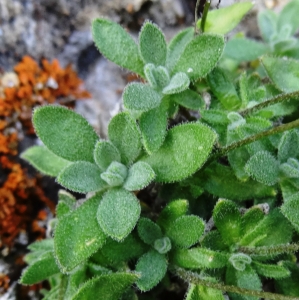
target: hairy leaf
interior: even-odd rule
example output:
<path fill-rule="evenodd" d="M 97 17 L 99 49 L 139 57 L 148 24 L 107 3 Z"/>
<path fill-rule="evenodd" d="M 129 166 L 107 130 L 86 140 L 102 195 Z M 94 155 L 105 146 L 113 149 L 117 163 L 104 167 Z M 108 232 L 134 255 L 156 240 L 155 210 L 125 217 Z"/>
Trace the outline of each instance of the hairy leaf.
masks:
<path fill-rule="evenodd" d="M 121 188 L 116 188 L 110 190 L 105 193 L 97 211 L 97 219 L 102 229 L 107 235 L 116 240 L 119 241 L 123 240 L 134 228 L 139 218 L 141 209 L 137 198 L 131 193 Z"/>
<path fill-rule="evenodd" d="M 152 246 L 155 241 L 156 240 L 162 238 L 163 236 L 161 229 L 158 225 L 149 219 L 147 218 L 140 218 L 137 228 L 140 239 L 145 243 Z"/>
<path fill-rule="evenodd" d="M 170 226 L 167 231 L 167 235 L 171 240 L 175 246 L 184 248 L 188 248 L 197 243 L 204 231 L 205 227 L 204 221 L 198 217 L 194 215 L 190 215 L 186 216 L 182 216 L 176 219 Z"/>
<path fill-rule="evenodd" d="M 178 72 L 172 77 L 169 83 L 163 90 L 163 94 L 175 94 L 180 93 L 187 89 L 189 86 L 190 82 L 189 78 L 186 74 L 182 72 Z"/>
<path fill-rule="evenodd" d="M 225 299 L 221 290 L 219 290 L 200 285 L 198 285 L 190 284 L 189 287 L 185 300 L 212 300 L 210 299 L 217 300 L 223 300 Z"/>
<path fill-rule="evenodd" d="M 151 165 L 157 176 L 155 181 L 162 182 L 172 182 L 181 180 L 193 174 L 198 169 L 199 169 L 206 160 L 211 151 L 217 135 L 206 125 L 198 123 L 190 123 L 177 126 L 169 130 L 164 143 L 160 149 L 149 157 L 142 158 L 143 160 Z"/>
<path fill-rule="evenodd" d="M 78 161 L 69 165 L 64 169 L 59 174 L 57 178 L 57 182 L 68 189 L 72 191 L 83 193 L 98 191 L 105 189 L 107 185 L 101 178 L 101 171 L 98 166 L 92 163 L 84 161 Z"/>
<path fill-rule="evenodd" d="M 250 265 L 252 261 L 251 257 L 246 254 L 242 253 L 234 253 L 230 256 L 229 261 L 235 269 L 240 271 L 244 271 L 246 267 L 246 265 Z"/>
<path fill-rule="evenodd" d="M 110 140 L 119 151 L 121 155 L 121 162 L 126 165 L 130 164 L 136 159 L 139 154 L 141 150 L 140 132 L 135 121 L 131 118 L 129 114 L 125 113 L 120 113 L 113 117 L 108 126 L 108 135 Z"/>
<path fill-rule="evenodd" d="M 33 122 L 35 130 L 38 136 L 49 150 L 58 156 L 70 161 L 79 161 L 77 160 L 93 162 L 93 150 L 98 138 L 98 137 L 91 125 L 80 115 L 62 106 L 43 106 L 35 109 L 33 115 Z"/>
<path fill-rule="evenodd" d="M 299 1 L 297 0 L 293 0 L 286 4 L 281 12 L 280 12 L 277 23 L 278 31 L 282 31 L 286 25 L 290 27 L 290 35 L 294 35 L 299 27 L 298 13 L 299 15 Z"/>
<path fill-rule="evenodd" d="M 139 48 L 141 56 L 145 63 L 152 63 L 158 66 L 164 66 L 166 62 L 167 51 L 167 47 L 164 35 L 158 26 L 148 21 L 146 21 L 142 27 L 140 32 L 139 39 Z"/>
<path fill-rule="evenodd" d="M 197 110 L 202 109 L 205 107 L 205 103 L 201 95 L 189 89 L 186 90 L 180 93 L 169 96 L 169 99 L 186 108 L 193 110 Z"/>
<path fill-rule="evenodd" d="M 127 167 L 120 163 L 115 161 L 111 163 L 105 172 L 101 174 L 101 178 L 111 186 L 119 186 L 123 184 L 127 176 L 128 172 Z"/>
<path fill-rule="evenodd" d="M 83 262 L 100 248 L 104 244 L 106 237 L 98 224 L 96 217 L 96 212 L 102 196 L 98 195 L 89 199 L 74 211 L 60 218 L 55 228 L 54 245 L 55 251 L 55 255 L 61 271 L 65 273 L 69 272 L 78 265 Z"/>
<path fill-rule="evenodd" d="M 266 42 L 270 42 L 272 37 L 277 33 L 277 18 L 278 20 L 276 13 L 268 9 L 259 12 L 258 17 L 258 24 L 261 34 L 263 38 Z"/>
<path fill-rule="evenodd" d="M 281 206 L 281 211 L 285 217 L 289 220 L 296 230 L 297 231 L 299 232 L 299 195 L 297 194 L 296 194 L 293 196 L 288 200 Z"/>
<path fill-rule="evenodd" d="M 144 65 L 139 55 L 139 51 L 137 45 L 130 35 L 119 25 L 109 20 L 103 19 L 95 19 L 92 24 L 92 29 L 93 39 L 97 47 L 102 54 L 107 58 L 115 63 L 120 66 L 128 69 L 141 75 L 143 75 L 143 67 Z"/>
<path fill-rule="evenodd" d="M 170 251 L 172 247 L 171 241 L 168 237 L 165 237 L 155 240 L 154 244 L 154 248 L 160 253 L 163 254 L 165 254 Z"/>
<path fill-rule="evenodd" d="M 253 267 L 259 275 L 269 278 L 279 279 L 289 277 L 291 273 L 287 268 L 281 265 L 277 264 L 278 265 L 259 263 L 261 262 L 254 261 L 253 263 Z"/>
<path fill-rule="evenodd" d="M 140 272 L 141 276 L 136 283 L 138 288 L 142 291 L 146 291 L 150 290 L 160 282 L 164 276 L 167 270 L 167 261 L 164 255 L 161 254 L 154 250 L 151 250 L 142 256 L 138 261 L 135 268 L 136 272 Z"/>
<path fill-rule="evenodd" d="M 222 54 L 224 47 L 224 41 L 223 37 L 217 35 L 209 34 L 203 34 L 194 38 L 185 48 L 174 68 L 173 73 L 182 72 L 186 73 L 192 81 L 205 76 L 213 69 L 220 58 Z"/>
<path fill-rule="evenodd" d="M 278 147 L 278 158 L 281 164 L 285 162 L 290 158 L 295 158 L 299 156 L 299 136 L 298 131 L 294 130 L 284 132 L 280 140 Z"/>

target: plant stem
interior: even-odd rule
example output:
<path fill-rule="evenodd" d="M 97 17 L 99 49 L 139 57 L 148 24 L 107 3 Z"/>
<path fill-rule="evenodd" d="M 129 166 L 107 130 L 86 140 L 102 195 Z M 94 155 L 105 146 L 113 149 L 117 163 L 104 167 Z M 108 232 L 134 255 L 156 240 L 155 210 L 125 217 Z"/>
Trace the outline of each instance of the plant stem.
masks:
<path fill-rule="evenodd" d="M 200 3 L 201 0 L 197 0 L 196 3 L 195 9 L 194 20 L 195 20 L 194 27 L 194 35 L 195 37 L 198 33 L 197 27 L 198 17 L 198 11 Z"/>
<path fill-rule="evenodd" d="M 285 94 L 281 94 L 263 102 L 256 105 L 252 107 L 239 112 L 241 116 L 246 116 L 255 112 L 262 109 L 275 104 L 283 102 L 288 101 L 292 98 L 297 97 L 299 97 L 299 91 L 294 92 Z"/>
<path fill-rule="evenodd" d="M 268 246 L 256 247 L 248 247 L 244 246 L 240 247 L 239 248 L 238 250 L 244 253 L 254 255 L 274 255 L 284 253 L 292 253 L 298 251 L 299 251 L 299 244 L 281 244 L 283 245 L 278 245 L 267 247 Z"/>
<path fill-rule="evenodd" d="M 210 6 L 210 2 L 211 4 L 210 0 L 209 0 L 205 3 L 204 10 L 202 15 L 201 26 L 201 32 L 203 33 L 205 29 L 205 26 L 208 13 Z"/>
<path fill-rule="evenodd" d="M 225 147 L 220 148 L 217 152 L 212 155 L 208 161 L 209 162 L 216 159 L 226 155 L 229 152 L 235 149 L 254 142 L 258 140 L 262 139 L 268 136 L 283 132 L 294 128 L 299 127 L 299 119 L 295 120 L 295 121 L 272 128 L 266 131 L 261 132 L 255 135 L 250 136 L 244 139 L 231 144 Z"/>
<path fill-rule="evenodd" d="M 185 281 L 204 286 L 220 290 L 224 292 L 228 292 L 251 296 L 261 298 L 273 300 L 299 300 L 299 298 L 298 297 L 286 296 L 278 294 L 276 294 L 268 292 L 262 292 L 254 290 L 251 290 L 234 286 L 226 285 L 219 283 L 209 281 L 199 278 L 198 274 L 193 273 L 180 268 L 175 268 L 175 273 Z"/>

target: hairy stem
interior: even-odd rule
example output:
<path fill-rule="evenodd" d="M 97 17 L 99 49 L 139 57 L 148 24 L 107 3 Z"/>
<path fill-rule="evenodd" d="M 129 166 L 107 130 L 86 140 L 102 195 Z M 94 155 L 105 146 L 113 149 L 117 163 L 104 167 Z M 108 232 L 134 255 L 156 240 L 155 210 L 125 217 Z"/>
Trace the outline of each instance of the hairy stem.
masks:
<path fill-rule="evenodd" d="M 293 98 L 298 97 L 299 97 L 299 91 L 294 92 L 285 94 L 281 94 L 263 102 L 256 105 L 252 107 L 239 112 L 241 116 L 246 116 L 260 110 L 272 105 L 283 102 L 288 101 Z"/>
<path fill-rule="evenodd" d="M 216 159 L 226 155 L 229 152 L 245 145 L 247 145 L 254 142 L 264 138 L 268 136 L 283 132 L 294 128 L 299 127 L 299 118 L 298 120 L 272 128 L 266 131 L 261 132 L 255 135 L 250 136 L 244 139 L 231 144 L 225 147 L 220 148 L 218 151 L 211 156 L 208 162 L 209 162 Z"/>
<path fill-rule="evenodd" d="M 278 294 L 276 294 L 268 292 L 264 292 L 242 288 L 234 286 L 226 285 L 205 280 L 201 279 L 198 274 L 193 273 L 180 268 L 175 268 L 174 270 L 175 274 L 182 278 L 183 280 L 196 284 L 220 290 L 224 292 L 229 292 L 238 294 L 251 296 L 261 298 L 273 300 L 299 300 L 299 298 L 298 297 L 286 296 Z"/>
<path fill-rule="evenodd" d="M 292 253 L 298 251 L 299 251 L 299 244 L 281 244 L 283 245 L 278 245 L 267 247 L 269 246 L 255 247 L 247 247 L 245 246 L 239 247 L 239 251 L 240 251 L 247 254 L 256 255 L 275 255 L 283 253 Z"/>

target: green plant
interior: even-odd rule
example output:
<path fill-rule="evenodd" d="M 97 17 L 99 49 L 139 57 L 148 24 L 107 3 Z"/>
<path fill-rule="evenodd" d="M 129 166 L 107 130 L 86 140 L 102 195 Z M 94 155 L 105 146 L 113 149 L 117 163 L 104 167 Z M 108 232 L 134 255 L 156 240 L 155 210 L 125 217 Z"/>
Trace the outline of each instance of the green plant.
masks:
<path fill-rule="evenodd" d="M 61 190 L 56 211 L 57 217 L 53 224 L 54 238 L 32 244 L 25 259 L 29 265 L 20 278 L 21 284 L 32 284 L 47 279 L 52 289 L 44 292 L 44 299 L 158 299 L 163 290 L 169 292 L 179 284 L 179 291 L 184 291 L 185 284 L 169 275 L 174 274 L 189 284 L 185 299 L 224 299 L 223 291 L 232 299 L 298 299 L 299 271 L 294 253 L 299 249 L 298 236 L 299 187 L 299 121 L 296 116 L 299 92 L 298 79 L 299 62 L 292 59 L 284 59 L 273 56 L 262 56 L 261 62 L 267 75 L 263 78 L 249 70 L 234 81 L 227 70 L 217 65 L 225 46 L 223 35 L 231 30 L 252 6 L 248 1 L 207 14 L 208 1 L 196 30 L 189 28 L 181 32 L 167 45 L 161 29 L 147 21 L 141 29 L 138 46 L 122 27 L 106 19 L 95 19 L 92 27 L 95 43 L 104 56 L 121 66 L 139 74 L 147 83 L 136 82 L 129 84 L 123 92 L 125 111 L 118 114 L 110 121 L 107 140 L 100 139 L 84 118 L 74 112 L 60 106 L 45 106 L 34 110 L 33 123 L 37 134 L 44 144 L 26 150 L 21 156 L 45 174 L 56 177 L 57 182 L 69 190 L 85 194 L 85 198 L 78 201 L 69 193 Z M 263 292 L 263 285 L 267 285 L 268 292 Z M 134 284 L 138 289 L 129 287 Z"/>

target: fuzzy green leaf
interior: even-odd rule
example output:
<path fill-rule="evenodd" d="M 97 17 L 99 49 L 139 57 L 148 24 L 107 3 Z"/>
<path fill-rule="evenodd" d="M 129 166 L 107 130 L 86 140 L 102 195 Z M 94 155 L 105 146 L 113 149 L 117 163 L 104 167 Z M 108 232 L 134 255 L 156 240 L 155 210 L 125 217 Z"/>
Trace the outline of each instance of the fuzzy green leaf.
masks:
<path fill-rule="evenodd" d="M 115 273 L 111 274 L 108 274 L 93 278 L 89 280 L 82 285 L 81 285 L 79 289 L 72 299 L 75 300 L 89 300 L 93 299 L 102 300 L 112 300 L 119 299 L 122 294 L 138 279 L 138 275 L 131 273 Z"/>
<path fill-rule="evenodd" d="M 170 251 L 172 247 L 171 241 L 168 237 L 165 237 L 155 240 L 154 244 L 154 248 L 160 253 L 163 254 L 165 254 Z"/>
<path fill-rule="evenodd" d="M 101 178 L 111 186 L 113 187 L 115 186 L 119 186 L 123 184 L 128 174 L 128 172 L 127 167 L 120 163 L 115 161 L 111 163 L 105 172 L 101 174 Z"/>
<path fill-rule="evenodd" d="M 284 132 L 280 140 L 278 147 L 278 158 L 281 164 L 285 162 L 290 158 L 295 158 L 299 156 L 299 136 L 298 131 L 294 130 Z"/>
<path fill-rule="evenodd" d="M 256 207 L 252 207 L 246 211 L 242 217 L 241 222 L 242 237 L 243 236 L 245 236 L 254 230 L 259 222 L 264 218 L 265 214 L 262 210 L 261 207 L 255 206 Z"/>
<path fill-rule="evenodd" d="M 139 55 L 139 51 L 137 45 L 133 39 L 121 26 L 114 22 L 104 19 L 95 19 L 92 24 L 92 29 L 93 39 L 96 45 L 99 50 L 104 56 L 118 65 L 125 68 L 137 73 L 143 76 L 143 67 L 144 65 Z"/>
<path fill-rule="evenodd" d="M 30 244 L 27 248 L 32 251 L 40 251 L 45 252 L 52 251 L 54 248 L 54 240 L 52 239 L 47 238 L 47 239 L 42 240 L 34 242 L 35 243 Z"/>
<path fill-rule="evenodd" d="M 242 288 L 253 290 L 261 291 L 262 287 L 262 284 L 260 278 L 252 267 L 248 265 L 246 265 L 246 269 L 243 271 L 236 270 L 233 266 L 229 265 L 227 268 L 226 275 L 226 282 L 227 284 L 236 286 Z M 258 297 L 248 296 L 244 296 L 239 294 L 229 293 L 229 295 L 230 299 L 235 300 L 256 300 L 260 299 Z"/>
<path fill-rule="evenodd" d="M 142 114 L 140 120 L 139 124 L 143 141 L 144 149 L 150 154 L 156 151 L 160 148 L 164 141 L 166 134 L 167 124 L 167 120 L 168 114 L 166 105 L 162 105 L 165 103 L 163 103 L 158 107 L 153 109 Z"/>
<path fill-rule="evenodd" d="M 57 182 L 68 189 L 72 191 L 83 193 L 98 191 L 105 189 L 107 185 L 101 178 L 101 171 L 98 166 L 92 163 L 84 161 L 78 161 L 69 165 L 59 174 L 57 178 Z"/>
<path fill-rule="evenodd" d="M 152 63 L 158 66 L 164 66 L 166 61 L 167 51 L 167 47 L 164 35 L 158 26 L 148 21 L 144 23 L 141 29 L 139 37 L 139 47 L 140 53 L 142 58 L 145 63 Z"/>
<path fill-rule="evenodd" d="M 244 271 L 246 267 L 246 265 L 251 264 L 252 261 L 251 257 L 243 253 L 234 253 L 230 256 L 229 261 L 235 269 L 240 271 Z"/>
<path fill-rule="evenodd" d="M 55 274 L 59 273 L 59 269 L 55 261 L 52 250 L 47 252 L 43 253 L 38 259 L 34 261 L 24 270 L 22 274 L 19 282 L 22 284 L 27 285 L 31 285 L 42 281 L 49 278 L 51 276 Z"/>
<path fill-rule="evenodd" d="M 200 238 L 204 231 L 205 227 L 204 221 L 198 217 L 194 215 L 189 215 L 187 216 L 182 216 L 178 218 L 172 223 L 167 231 L 167 235 L 171 240 L 175 246 L 184 248 L 188 248 L 198 242 Z"/>
<path fill-rule="evenodd" d="M 215 68 L 208 76 L 208 81 L 211 88 L 216 97 L 217 97 L 223 106 L 226 110 L 232 110 L 240 107 L 241 104 L 241 100 L 240 100 L 233 83 L 229 78 L 224 69 L 219 68 Z"/>
<path fill-rule="evenodd" d="M 67 287 L 64 296 L 64 300 L 71 300 L 73 296 L 78 290 L 81 284 L 87 280 L 87 274 L 86 265 L 83 265 L 75 269 L 74 273 L 70 274 L 68 277 Z M 56 299 L 59 297 L 55 298 Z"/>
<path fill-rule="evenodd" d="M 245 38 L 233 38 L 226 43 L 226 46 L 224 52 L 224 56 L 235 60 L 239 62 L 248 61 L 252 61 L 257 59 L 261 56 L 268 52 L 269 50 L 268 46 L 260 42 L 253 40 Z"/>
<path fill-rule="evenodd" d="M 120 154 L 117 148 L 109 141 L 106 141 L 102 140 L 104 141 L 100 141 L 95 145 L 94 154 L 94 159 L 96 163 L 102 171 L 106 170 L 112 162 L 117 161 L 115 162 L 120 162 L 121 158 Z"/>
<path fill-rule="evenodd" d="M 205 32 L 216 33 L 221 34 L 225 34 L 231 31 L 233 28 L 237 26 L 244 16 L 253 6 L 252 1 L 246 1 L 241 3 L 236 3 L 227 7 L 215 10 L 210 11 L 207 16 L 205 27 Z M 200 28 L 201 19 L 197 24 L 198 28 Z"/>
<path fill-rule="evenodd" d="M 140 218 L 140 220 L 138 222 L 137 228 L 140 239 L 145 243 L 152 246 L 155 241 L 156 240 L 162 238 L 163 236 L 161 229 L 158 225 L 149 219 L 147 218 Z"/>
<path fill-rule="evenodd" d="M 144 188 L 150 184 L 150 182 L 154 180 L 155 176 L 155 174 L 153 170 L 150 165 L 144 162 L 140 161 L 131 166 L 128 172 L 128 175 L 125 181 L 123 186 L 126 190 L 131 191 L 135 191 L 140 190 Z"/>
<path fill-rule="evenodd" d="M 252 197 L 261 198 L 261 197 L 274 196 L 276 195 L 276 189 L 273 187 L 266 186 L 256 181 L 250 179 L 245 182 L 242 182 L 236 178 L 231 168 L 217 163 L 213 163 L 200 174 L 199 173 L 197 177 L 203 188 L 213 195 L 220 197 L 223 197 L 234 200 L 241 200 L 252 199 Z"/>
<path fill-rule="evenodd" d="M 225 299 L 223 295 L 222 291 L 211 288 L 205 286 L 199 285 L 190 284 L 189 287 L 185 300 L 212 300 L 210 299 L 217 300 L 223 300 Z"/>
<path fill-rule="evenodd" d="M 189 89 L 186 90 L 180 93 L 169 96 L 170 99 L 180 105 L 186 108 L 197 111 L 197 110 L 202 109 L 205 107 L 205 103 L 201 95 Z"/>
<path fill-rule="evenodd" d="M 174 68 L 173 74 L 180 72 L 186 73 L 189 77 L 191 81 L 201 78 L 205 76 L 214 68 L 221 56 L 224 48 L 224 41 L 223 37 L 217 35 L 209 34 L 203 34 L 194 38 L 185 48 Z"/>
<path fill-rule="evenodd" d="M 93 150 L 98 138 L 98 137 L 91 125 L 80 115 L 64 107 L 58 106 L 43 106 L 35 109 L 33 115 L 33 122 L 35 130 L 38 136 L 49 150 L 58 156 L 70 161 L 79 161 L 77 160 L 93 162 Z"/>
<path fill-rule="evenodd" d="M 142 291 L 146 291 L 150 290 L 160 282 L 166 273 L 167 269 L 167 261 L 164 255 L 161 254 L 154 250 L 151 250 L 142 256 L 138 261 L 136 265 L 135 271 L 141 273 L 141 276 L 136 283 L 138 288 Z"/>
<path fill-rule="evenodd" d="M 285 26 L 289 26 L 290 28 L 290 35 L 294 35 L 299 27 L 298 13 L 299 15 L 299 2 L 298 0 L 294 0 L 287 3 L 281 12 L 280 12 L 277 23 L 278 31 L 282 31 Z"/>
<path fill-rule="evenodd" d="M 139 83 L 132 83 L 128 85 L 127 85 L 123 93 L 123 99 L 124 107 L 129 110 L 138 111 L 147 111 L 157 107 L 161 104 L 162 95 L 156 91 L 150 86 L 145 84 Z"/>
<path fill-rule="evenodd" d="M 178 218 L 186 214 L 187 210 L 188 210 L 189 204 L 187 200 L 176 200 L 167 204 L 167 205 L 161 212 L 157 221 L 157 224 L 164 228 L 166 230 L 168 230 L 173 222 Z"/>
<path fill-rule="evenodd" d="M 169 83 L 163 90 L 163 94 L 175 94 L 180 93 L 188 88 L 190 83 L 189 77 L 184 73 L 182 72 L 178 72 L 172 77 Z"/>
<path fill-rule="evenodd" d="M 258 24 L 261 34 L 263 38 L 266 42 L 270 42 L 272 37 L 277 33 L 277 14 L 271 10 L 267 9 L 260 12 L 259 11 L 258 18 Z"/>
<path fill-rule="evenodd" d="M 153 88 L 157 89 L 159 88 L 160 89 L 167 85 L 169 83 L 170 79 L 168 71 L 165 67 L 161 66 L 156 67 L 154 64 L 148 63 L 150 64 L 146 64 L 144 68 L 144 72 L 147 80 Z"/>
<path fill-rule="evenodd" d="M 299 167 L 297 166 L 293 166 L 295 165 L 291 163 L 291 160 L 296 160 L 298 162 L 296 159 L 289 158 L 287 163 L 284 163 L 279 166 L 280 171 L 282 172 L 285 177 L 292 178 L 299 178 Z"/>
<path fill-rule="evenodd" d="M 284 92 L 291 92 L 298 91 L 299 89 L 298 83 L 299 79 L 299 61 L 292 59 L 281 58 L 279 57 L 264 56 L 261 60 L 266 72 L 277 88 Z"/>
<path fill-rule="evenodd" d="M 167 60 L 166 63 L 167 68 L 171 71 L 180 57 L 184 50 L 187 44 L 193 39 L 194 35 L 194 29 L 192 28 L 188 28 L 184 30 L 183 30 L 176 35 L 170 42 L 168 46 Z"/>
<path fill-rule="evenodd" d="M 220 199 L 217 203 L 213 211 L 213 219 L 217 228 L 220 232 L 224 242 L 226 244 L 229 246 L 233 244 L 237 243 L 240 237 L 241 223 L 241 215 L 236 205 L 232 201 Z"/>
<path fill-rule="evenodd" d="M 289 220 L 296 230 L 297 231 L 299 232 L 299 199 L 298 194 L 295 194 L 292 198 L 286 201 L 285 202 L 281 207 L 281 211 L 285 217 Z"/>
<path fill-rule="evenodd" d="M 59 200 L 58 203 L 56 207 L 56 214 L 57 218 L 59 218 L 64 215 L 75 209 L 76 201 L 76 200 L 72 195 L 67 192 L 63 190 L 61 190 L 58 192 L 58 196 Z"/>
<path fill-rule="evenodd" d="M 186 249 L 175 249 L 171 256 L 171 262 L 181 267 L 191 269 L 198 269 L 202 268 L 207 269 L 215 269 L 224 267 L 228 263 L 228 258 L 226 254 L 220 252 L 214 251 L 200 247 L 196 248 Z"/>
<path fill-rule="evenodd" d="M 63 273 L 69 272 L 78 265 L 83 262 L 100 248 L 104 244 L 106 237 L 99 226 L 96 217 L 96 212 L 102 196 L 98 195 L 89 199 L 74 211 L 60 218 L 55 228 L 54 245 L 56 258 L 58 262 L 60 269 Z"/>
<path fill-rule="evenodd" d="M 162 182 L 172 182 L 181 180 L 191 175 L 202 166 L 208 157 L 216 139 L 216 134 L 206 125 L 199 123 L 190 123 L 177 126 L 168 131 L 164 143 L 160 149 L 149 157 L 143 158 L 143 160 L 151 165 L 157 176 L 155 181 Z"/>
<path fill-rule="evenodd" d="M 58 175 L 61 170 L 70 164 L 70 161 L 64 159 L 56 155 L 43 146 L 35 146 L 28 148 L 26 151 L 22 153 L 20 157 L 27 161 L 39 171 L 43 173 L 44 174 L 55 177 Z"/>
<path fill-rule="evenodd" d="M 105 193 L 97 211 L 97 219 L 102 229 L 107 235 L 116 240 L 119 241 L 123 240 L 134 228 L 139 218 L 141 210 L 140 205 L 137 198 L 131 193 L 121 188 L 109 190 Z"/>
<path fill-rule="evenodd" d="M 108 135 L 110 140 L 119 151 L 121 155 L 121 162 L 126 165 L 130 164 L 136 159 L 139 154 L 141 150 L 141 142 L 140 133 L 136 123 L 130 116 L 128 113 L 120 113 L 113 117 L 108 126 Z"/>
<path fill-rule="evenodd" d="M 267 278 L 271 278 L 278 279 L 289 277 L 291 273 L 290 272 L 287 268 L 281 265 L 277 264 L 278 265 L 269 264 L 265 264 L 255 261 L 253 263 L 253 267 L 259 275 L 263 276 Z"/>
<path fill-rule="evenodd" d="M 273 155 L 266 151 L 260 151 L 250 158 L 245 167 L 245 171 L 253 178 L 259 182 L 270 186 L 276 184 L 278 180 L 279 170 L 279 166 L 277 161 L 273 156 Z"/>

